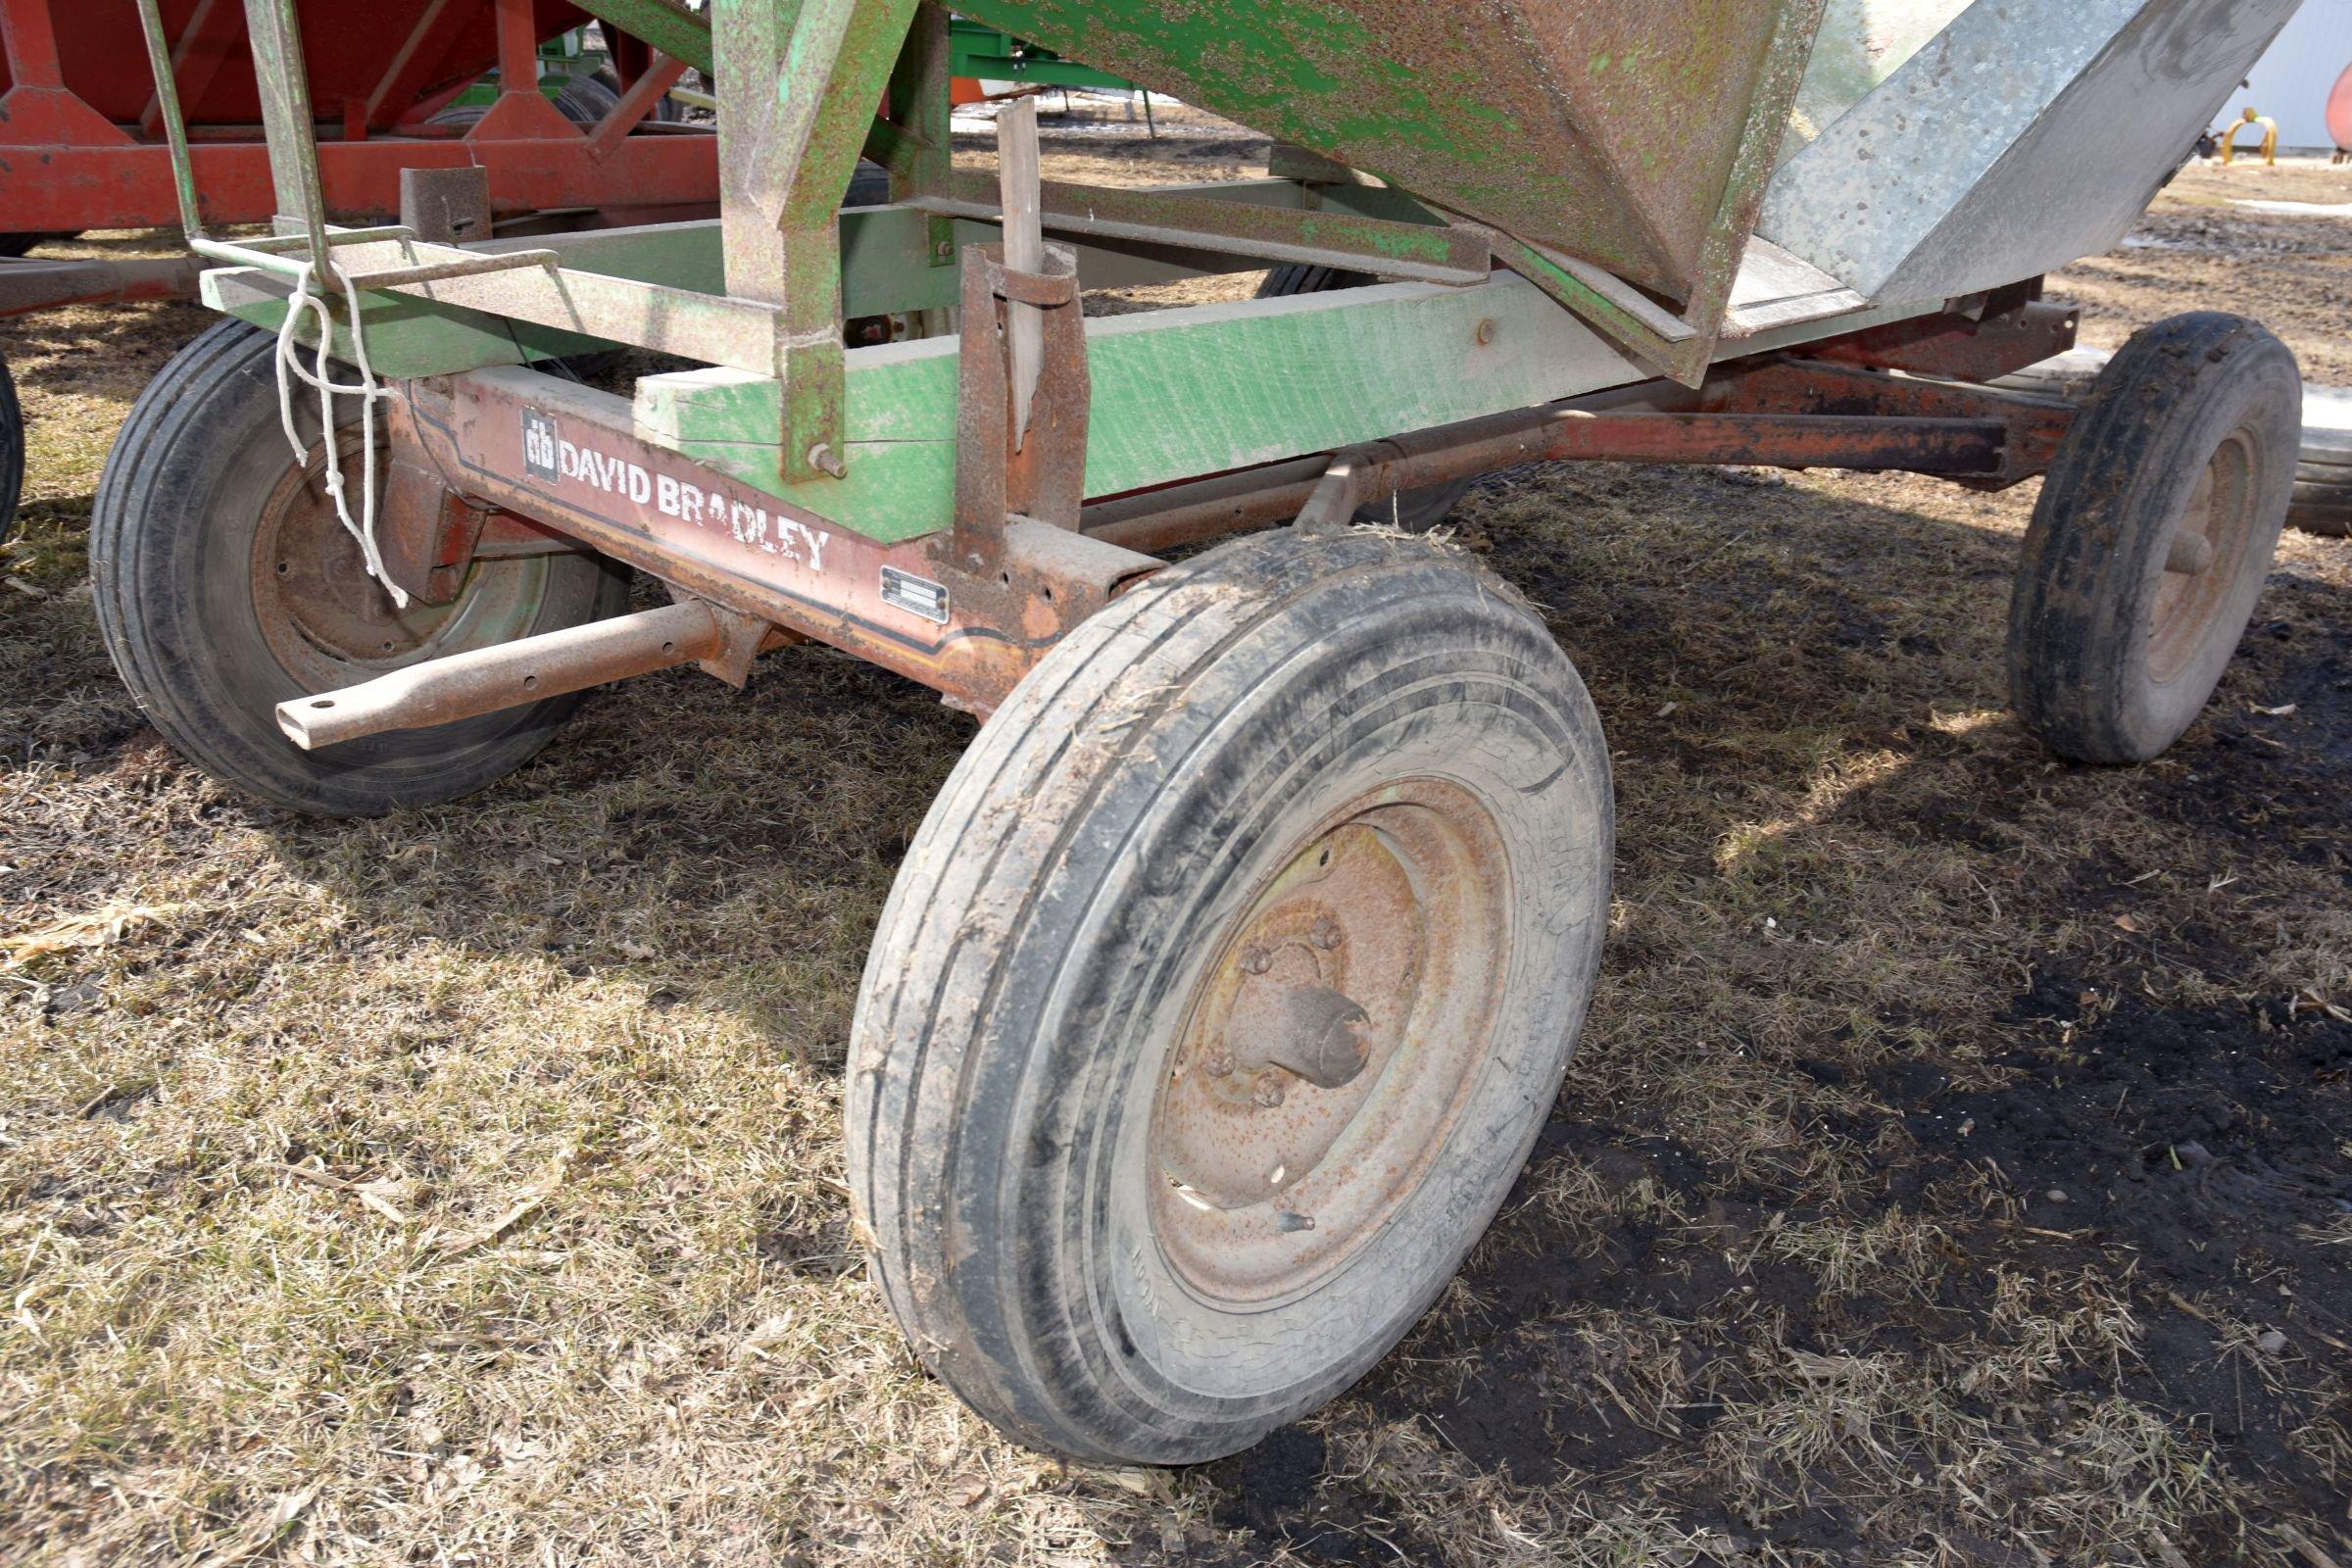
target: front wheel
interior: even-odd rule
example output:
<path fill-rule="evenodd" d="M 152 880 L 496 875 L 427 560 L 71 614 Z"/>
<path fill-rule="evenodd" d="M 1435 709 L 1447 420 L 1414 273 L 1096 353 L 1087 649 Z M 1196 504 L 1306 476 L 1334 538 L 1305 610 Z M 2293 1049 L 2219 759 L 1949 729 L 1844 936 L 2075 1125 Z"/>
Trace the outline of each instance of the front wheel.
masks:
<path fill-rule="evenodd" d="M 452 799 L 483 787 L 523 764 L 551 740 L 578 699 L 570 696 L 421 730 L 381 734 L 314 752 L 299 751 L 276 726 L 278 702 L 364 681 L 409 663 L 601 619 L 626 608 L 627 578 L 612 564 L 581 554 L 476 563 L 454 603 L 396 610 L 337 517 L 324 489 L 325 444 L 314 438 L 307 462 L 295 462 L 281 428 L 271 336 L 239 321 L 222 321 L 203 332 L 167 365 L 135 404 L 110 453 L 92 511 L 91 561 L 96 617 L 117 669 L 150 720 L 180 753 L 224 782 L 265 803 L 323 815 L 366 815 Z M 351 496 L 358 498 L 357 435 L 345 430 L 341 442 Z M 316 401 L 298 399 L 298 420 L 316 432 Z M 356 421 L 356 398 L 338 405 Z"/>
<path fill-rule="evenodd" d="M 1359 533 L 1331 540 L 1279 535 L 1227 545 L 1145 584 L 1075 632 L 1019 687 L 960 764 L 909 851 L 874 945 L 855 1028 L 847 1131 L 854 1192 L 888 1299 L 922 1356 L 972 1404 L 1020 1441 L 1087 1460 L 1184 1464 L 1236 1451 L 1330 1399 L 1367 1371 L 1430 1305 L 1497 1208 L 1549 1111 L 1592 991 L 1606 922 L 1613 842 L 1609 761 L 1596 715 L 1572 666 L 1533 612 L 1464 560 L 1419 540 Z"/>

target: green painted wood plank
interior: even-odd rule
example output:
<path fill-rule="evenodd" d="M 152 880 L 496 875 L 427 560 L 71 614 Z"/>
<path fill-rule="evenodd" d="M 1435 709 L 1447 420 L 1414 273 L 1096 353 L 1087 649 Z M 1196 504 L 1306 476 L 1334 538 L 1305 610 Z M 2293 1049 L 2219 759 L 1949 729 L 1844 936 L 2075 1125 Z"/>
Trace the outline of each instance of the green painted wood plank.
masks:
<path fill-rule="evenodd" d="M 1087 477 L 1089 497 L 1109 495 L 1468 419 L 1646 378 L 1649 374 L 1522 279 L 1504 276 L 1471 289 L 1400 284 L 1324 295 L 1209 306 L 1100 319 L 1088 323 L 1093 389 Z M 847 357 L 846 406 L 853 478 L 786 485 L 779 477 L 779 449 L 755 437 L 774 425 L 777 382 L 708 369 L 640 380 L 635 412 L 639 432 L 853 531 L 892 543 L 951 526 L 957 342 L 940 339 L 855 351 Z"/>

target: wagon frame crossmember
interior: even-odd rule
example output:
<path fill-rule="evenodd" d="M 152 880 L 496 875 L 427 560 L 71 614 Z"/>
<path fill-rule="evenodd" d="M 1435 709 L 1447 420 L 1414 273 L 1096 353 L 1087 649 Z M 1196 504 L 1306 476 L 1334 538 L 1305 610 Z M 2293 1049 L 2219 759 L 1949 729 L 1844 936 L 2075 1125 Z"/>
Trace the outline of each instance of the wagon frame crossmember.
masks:
<path fill-rule="evenodd" d="M 2203 707 L 2253 609 L 2290 491 L 2301 387 L 2289 353 L 2251 321 L 2200 314 L 2143 330 L 2080 403 L 1991 384 L 2073 346 L 2079 322 L 2037 276 L 2131 218 L 2118 201 L 2070 199 L 2033 234 L 1978 233 L 1957 262 L 1926 231 L 2049 161 L 1916 174 L 1918 237 L 1845 255 L 1780 193 L 1888 176 L 1877 113 L 1901 125 L 1966 72 L 1897 70 L 1781 161 L 1823 0 L 1725 0 L 1704 26 L 1666 0 L 1557 8 L 1530 40 L 1464 22 L 1431 34 L 1420 0 L 1300 0 L 1282 14 L 1341 32 L 1372 18 L 1439 52 L 1483 45 L 1533 151 L 1501 161 L 1481 106 L 1385 105 L 1394 52 L 1290 61 L 1296 92 L 1214 74 L 1260 24 L 1241 0 L 969 0 L 968 11 L 1070 58 L 1298 132 L 1258 179 L 1145 191 L 1044 180 L 1033 99 L 1002 110 L 994 175 L 954 165 L 948 10 L 920 0 L 580 0 L 585 9 L 716 84 L 720 212 L 715 220 L 455 244 L 448 214 L 486 206 L 482 175 L 439 170 L 405 179 L 397 224 L 328 224 L 294 0 L 243 0 L 262 79 L 276 211 L 269 238 L 225 240 L 206 228 L 156 0 L 141 0 L 189 239 L 224 326 L 191 344 L 124 426 L 92 524 L 101 630 L 142 705 L 187 753 L 268 800 L 332 813 L 449 799 L 519 767 L 589 686 L 686 664 L 740 686 L 765 650 L 815 641 L 902 674 L 989 721 L 909 848 L 859 1001 L 845 1114 L 853 1186 L 883 1289 L 932 1367 L 1006 1431 L 1080 1457 L 1175 1463 L 1233 1451 L 1344 1389 L 1406 1330 L 1502 1200 L 1560 1084 L 1601 962 L 1614 841 L 1608 751 L 1583 681 L 1530 608 L 1461 554 L 1420 539 L 1480 474 L 1568 460 L 1917 472 L 1990 491 L 2047 474 L 2018 578 L 2008 655 L 2021 716 L 2058 752 L 2088 761 L 2144 760 L 2175 742 Z M 2133 157 L 2199 117 L 2288 0 L 2240 0 L 2179 86 L 2116 108 L 2067 74 L 2156 44 L 2073 11 L 2036 82 L 2053 117 L 2156 116 Z M 1686 136 L 1633 170 L 1566 122 L 1666 90 L 1693 94 Z M 1087 292 L 1272 270 L 1255 299 L 1087 318 Z M 601 391 L 561 362 L 618 346 L 691 362 Z M 861 157 L 888 172 L 889 202 L 843 205 Z M 337 376 L 297 447 L 296 380 Z M 630 569 L 665 585 L 670 603 L 626 613 Z M 1426 179 L 1384 182 L 1337 161 L 1354 151 Z"/>

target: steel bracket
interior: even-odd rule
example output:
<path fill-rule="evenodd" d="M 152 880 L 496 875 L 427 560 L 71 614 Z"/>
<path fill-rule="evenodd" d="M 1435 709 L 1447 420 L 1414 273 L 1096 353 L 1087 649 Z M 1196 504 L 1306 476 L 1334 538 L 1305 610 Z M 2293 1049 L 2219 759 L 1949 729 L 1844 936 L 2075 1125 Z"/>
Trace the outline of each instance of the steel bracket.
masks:
<path fill-rule="evenodd" d="M 421 242 L 456 246 L 494 238 L 488 170 L 480 165 L 443 168 L 407 168 L 400 171 L 398 184 L 398 221 Z"/>
<path fill-rule="evenodd" d="M 2039 300 L 2040 280 L 1985 298 L 1975 311 L 1950 311 L 1909 318 L 1806 347 L 1808 358 L 1972 382 L 1990 381 L 2070 351 L 2076 344 L 2081 314 L 2075 308 Z"/>
<path fill-rule="evenodd" d="M 753 664 L 764 650 L 793 639 L 763 618 L 693 596 L 672 586 L 672 594 L 675 601 L 700 605 L 709 612 L 716 627 L 711 652 L 696 659 L 697 665 L 707 673 L 738 689 L 746 687 Z"/>
<path fill-rule="evenodd" d="M 1075 251 L 1048 244 L 1044 272 L 1017 271 L 1004 266 L 1003 245 L 964 247 L 953 564 L 965 571 L 986 572 L 1002 556 L 1006 524 L 1017 516 L 1068 531 L 1077 529 L 1083 501 L 1091 381 Z M 1015 430 L 1005 334 L 1008 304 L 1037 306 L 1044 325 L 1043 358 L 1026 435 Z"/>

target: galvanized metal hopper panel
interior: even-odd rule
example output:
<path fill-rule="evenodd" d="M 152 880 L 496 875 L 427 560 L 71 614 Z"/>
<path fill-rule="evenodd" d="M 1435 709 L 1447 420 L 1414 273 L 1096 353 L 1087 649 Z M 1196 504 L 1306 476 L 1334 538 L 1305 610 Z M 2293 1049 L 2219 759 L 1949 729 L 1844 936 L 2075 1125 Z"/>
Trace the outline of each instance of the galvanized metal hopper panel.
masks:
<path fill-rule="evenodd" d="M 957 0 L 956 11 L 1387 179 L 1437 205 L 1599 267 L 1680 301 L 1700 286 L 1711 230 L 1741 207 L 1733 188 L 1758 108 L 1777 138 L 1796 85 L 1783 22 L 1802 29 L 1794 57 L 1800 63 L 1823 0 L 1467 0 L 1459 5 L 1403 0 Z"/>
<path fill-rule="evenodd" d="M 2068 0 L 2028 10 L 2000 0 L 1977 0 L 1942 32 L 1788 160 L 1771 184 L 1758 233 L 1874 301 L 1903 303 L 1961 295 L 2031 277 L 2116 245 L 2298 6 L 2300 0 Z"/>

